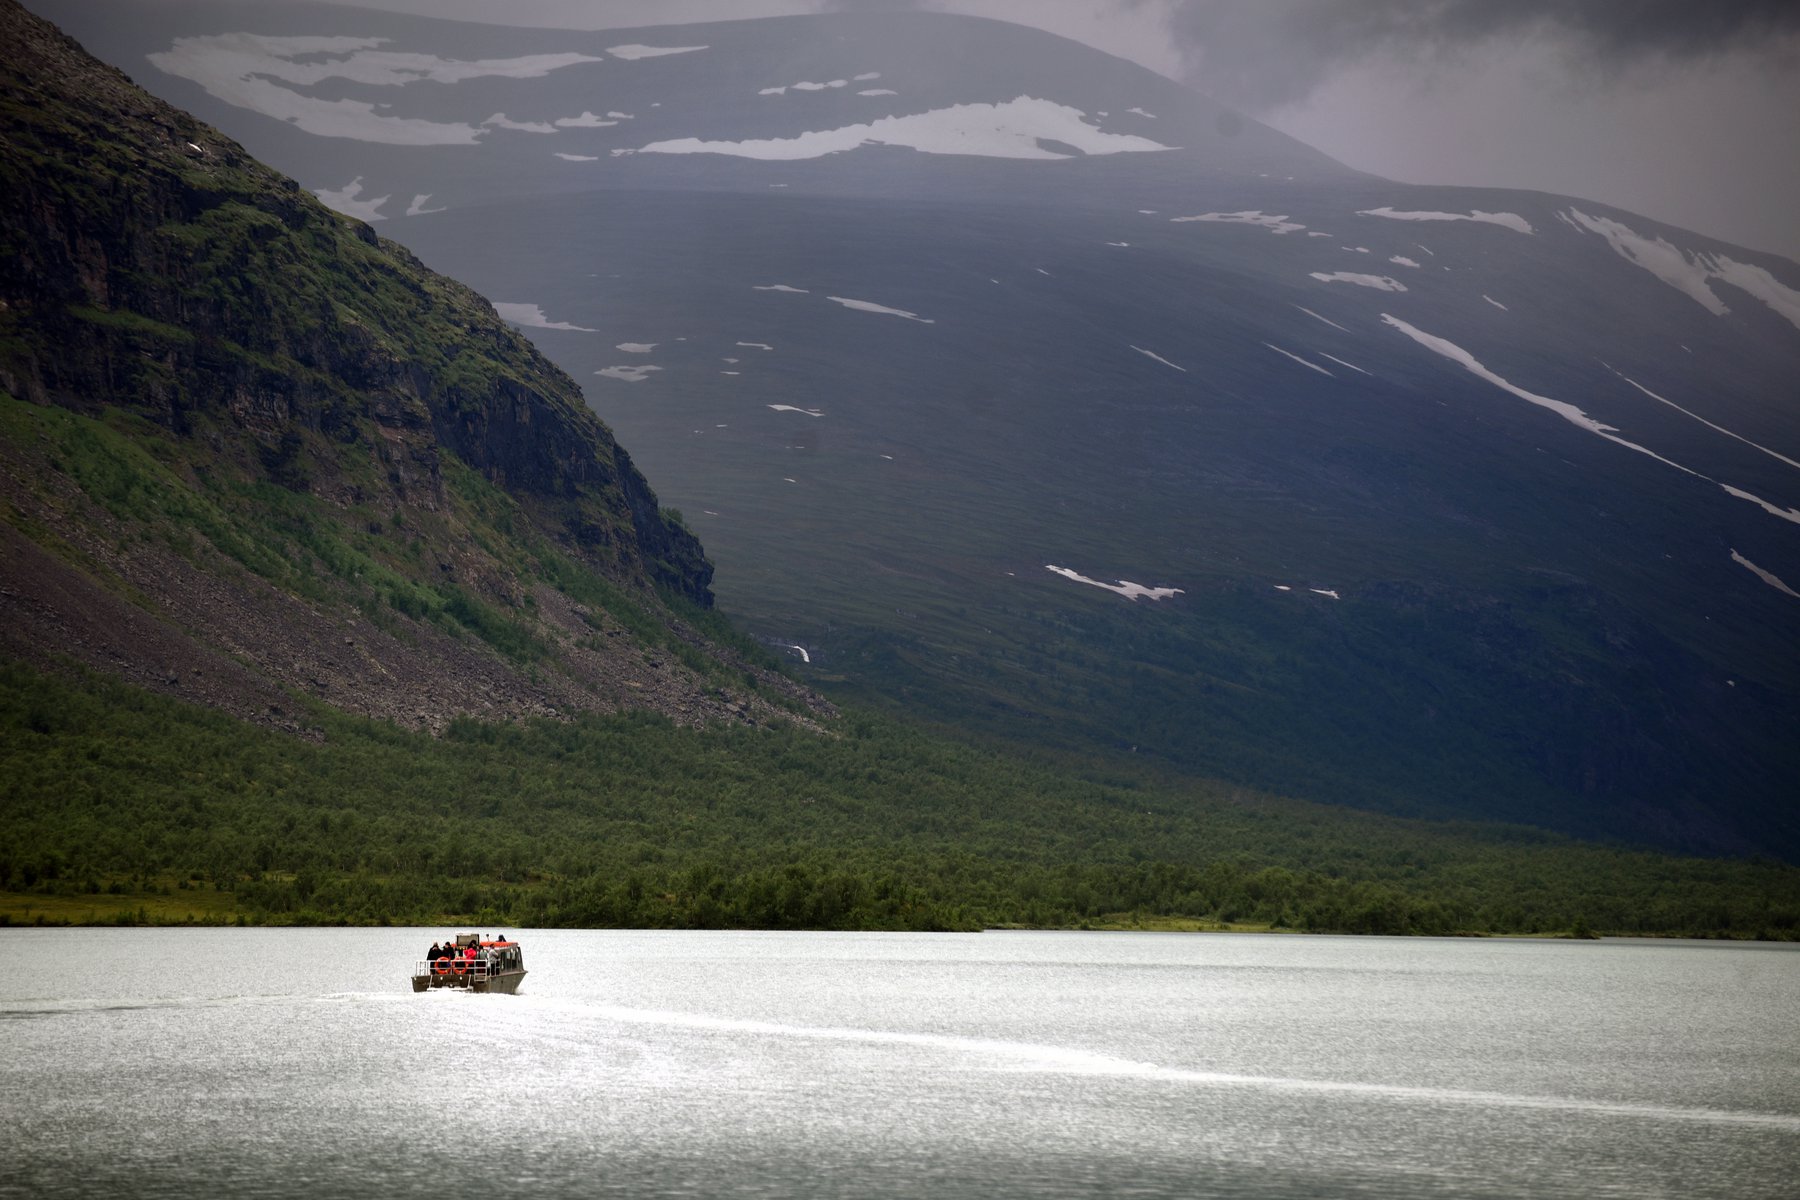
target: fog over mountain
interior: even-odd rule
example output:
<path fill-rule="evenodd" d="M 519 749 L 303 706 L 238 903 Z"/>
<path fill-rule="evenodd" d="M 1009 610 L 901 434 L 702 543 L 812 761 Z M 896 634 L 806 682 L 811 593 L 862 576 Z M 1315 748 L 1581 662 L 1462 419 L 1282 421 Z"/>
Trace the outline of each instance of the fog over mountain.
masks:
<path fill-rule="evenodd" d="M 1042 28 L 1138 62 L 1271 123 L 1354 166 L 1411 182 L 1536 188 L 1605 201 L 1800 260 L 1800 133 L 1789 115 L 1800 108 L 1800 7 L 1780 0 L 1646 0 L 999 0 L 521 0 L 498 9 L 486 0 L 377 0 L 371 7 L 468 20 L 569 28 L 622 27 L 840 10 L 931 10 L 985 16 Z"/>
<path fill-rule="evenodd" d="M 658 492 L 705 542 L 719 604 L 816 685 L 984 735 L 1401 813 L 1502 819 L 1691 848 L 1800 852 L 1792 789 L 1800 692 L 1800 266 L 1615 204 L 1522 188 L 1415 185 L 1373 176 L 1177 81 L 1042 30 L 938 11 L 844 12 L 587 32 L 484 26 L 313 4 L 85 3 L 55 12 L 94 51 L 224 130 L 327 201 L 477 289 L 575 379 Z"/>

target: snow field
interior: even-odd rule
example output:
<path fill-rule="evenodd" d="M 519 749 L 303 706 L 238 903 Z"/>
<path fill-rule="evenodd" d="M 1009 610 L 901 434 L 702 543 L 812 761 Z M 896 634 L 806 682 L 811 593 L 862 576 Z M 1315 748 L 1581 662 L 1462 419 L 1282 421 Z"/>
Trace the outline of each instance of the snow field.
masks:
<path fill-rule="evenodd" d="M 1106 133 L 1087 123 L 1083 111 L 1047 100 L 1021 96 L 1000 104 L 964 104 L 827 130 L 804 132 L 791 137 L 734 141 L 707 141 L 692 137 L 654 142 L 635 149 L 615 149 L 613 155 L 640 153 L 679 154 L 713 153 L 771 161 L 809 159 L 856 149 L 868 143 L 909 148 L 925 153 L 1024 159 L 1062 159 L 1070 156 L 1041 147 L 1039 139 L 1060 140 L 1089 155 L 1165 151 L 1172 148 L 1144 138 Z"/>
<path fill-rule="evenodd" d="M 1121 579 L 1115 583 L 1106 583 L 1082 575 L 1072 569 L 1046 564 L 1046 570 L 1074 581 L 1110 591 L 1135 602 L 1139 597 L 1158 601 L 1185 593 L 1182 589 L 1162 587 L 1153 588 Z"/>
<path fill-rule="evenodd" d="M 1467 214 L 1430 211 L 1397 211 L 1388 206 L 1374 209 L 1357 211 L 1357 215 L 1371 216 L 1397 220 L 1418 221 L 1469 221 L 1497 225 L 1524 234 L 1532 234 L 1536 231 L 1525 218 L 1511 212 L 1489 212 L 1474 210 Z"/>
<path fill-rule="evenodd" d="M 1341 271 L 1332 273 L 1316 272 L 1310 273 L 1310 277 L 1325 282 L 1344 282 L 1385 291 L 1404 292 L 1408 290 L 1404 285 L 1391 277 Z"/>
<path fill-rule="evenodd" d="M 449 84 L 481 77 L 536 78 L 576 64 L 603 62 L 601 57 L 569 53 L 464 61 L 386 49 L 388 39 L 360 37 L 271 36 L 245 32 L 174 39 L 169 49 L 148 56 L 150 63 L 164 72 L 196 83 L 216 99 L 290 123 L 309 134 L 396 145 L 475 145 L 488 130 L 475 124 L 386 116 L 369 102 L 347 99 L 327 100 L 298 91 L 336 78 L 364 86 L 401 87 L 422 82 Z"/>
<path fill-rule="evenodd" d="M 1284 215 L 1267 215 L 1256 209 L 1231 213 L 1214 212 L 1190 216 L 1171 218 L 1171 223 L 1202 222 L 1237 223 L 1259 226 L 1276 235 L 1306 229 L 1305 225 L 1292 222 Z"/>
<path fill-rule="evenodd" d="M 1800 329 L 1800 292 L 1784 285 L 1763 267 L 1742 263 L 1724 255 L 1689 254 L 1662 238 L 1642 236 L 1620 221 L 1589 215 L 1573 207 L 1558 217 L 1574 229 L 1602 236 L 1616 253 L 1697 301 L 1710 312 L 1723 317 L 1731 311 L 1710 285 L 1715 278 L 1740 288 Z"/>

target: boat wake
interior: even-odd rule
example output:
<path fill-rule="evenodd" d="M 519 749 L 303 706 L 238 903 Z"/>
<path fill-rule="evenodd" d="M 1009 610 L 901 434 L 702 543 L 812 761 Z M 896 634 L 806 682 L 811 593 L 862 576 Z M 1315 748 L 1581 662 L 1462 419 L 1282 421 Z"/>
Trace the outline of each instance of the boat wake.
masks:
<path fill-rule="evenodd" d="M 669 1011 L 612 1006 L 580 1006 L 579 1012 L 621 1023 L 817 1041 L 917 1047 L 1005 1064 L 1007 1069 L 1146 1080 L 1155 1082 L 1298 1093 L 1329 1094 L 1435 1105 L 1449 1104 L 1502 1109 L 1552 1111 L 1647 1120 L 1757 1127 L 1800 1133 L 1800 1117 L 1775 1113 L 1661 1105 L 1587 1098 L 1506 1093 L 1477 1090 L 1213 1072 L 1174 1067 L 1071 1047 L 929 1033 L 789 1024 Z"/>

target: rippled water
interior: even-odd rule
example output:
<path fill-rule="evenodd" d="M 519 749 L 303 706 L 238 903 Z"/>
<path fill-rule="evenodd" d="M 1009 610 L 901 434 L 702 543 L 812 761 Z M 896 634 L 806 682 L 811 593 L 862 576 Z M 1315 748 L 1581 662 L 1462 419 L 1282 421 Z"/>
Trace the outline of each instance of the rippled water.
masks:
<path fill-rule="evenodd" d="M 1767 946 L 1100 934 L 881 935 L 547 931 L 521 934 L 531 972 L 519 996 L 413 995 L 405 975 L 439 930 L 218 930 L 7 930 L 0 1007 L 0 1195 L 242 1196 L 580 1194 L 780 1196 L 910 1195 L 1791 1197 L 1800 1192 L 1800 949 Z"/>

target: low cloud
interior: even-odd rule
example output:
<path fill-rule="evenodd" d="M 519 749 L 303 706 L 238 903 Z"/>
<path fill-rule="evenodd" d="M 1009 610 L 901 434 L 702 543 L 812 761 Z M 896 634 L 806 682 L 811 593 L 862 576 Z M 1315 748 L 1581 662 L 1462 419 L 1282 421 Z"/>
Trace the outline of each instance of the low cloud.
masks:
<path fill-rule="evenodd" d="M 1168 32 L 1181 51 L 1190 83 L 1222 99 L 1258 111 L 1302 100 L 1336 72 L 1373 60 L 1425 70 L 1454 63 L 1458 56 L 1498 43 L 1542 43 L 1553 46 L 1587 70 L 1610 75 L 1638 66 L 1685 65 L 1724 55 L 1747 55 L 1787 63 L 1800 56 L 1800 3 L 1789 0 L 1123 0 L 1140 15 L 1162 11 Z"/>

